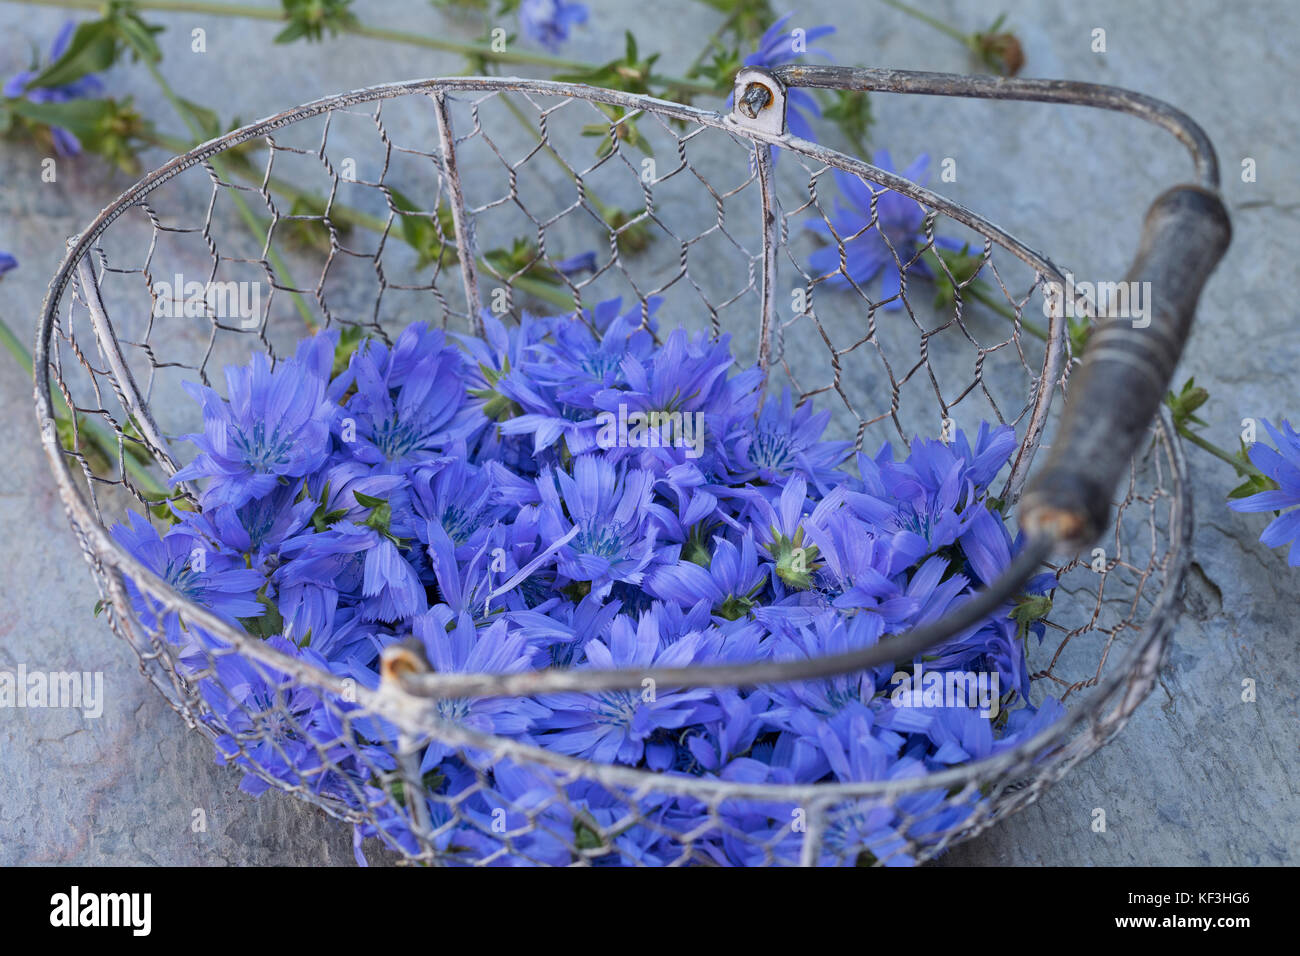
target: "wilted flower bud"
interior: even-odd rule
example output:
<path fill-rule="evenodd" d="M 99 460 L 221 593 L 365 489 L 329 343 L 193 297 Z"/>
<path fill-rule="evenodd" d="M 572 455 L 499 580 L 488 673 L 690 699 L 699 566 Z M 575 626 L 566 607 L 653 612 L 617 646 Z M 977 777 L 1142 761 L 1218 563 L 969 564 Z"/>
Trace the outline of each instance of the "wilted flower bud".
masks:
<path fill-rule="evenodd" d="M 1008 32 L 992 33 L 994 32 L 976 34 L 977 50 L 982 60 L 990 66 L 1006 76 L 1016 76 L 1024 64 L 1024 54 L 1020 42 L 1015 34 Z"/>

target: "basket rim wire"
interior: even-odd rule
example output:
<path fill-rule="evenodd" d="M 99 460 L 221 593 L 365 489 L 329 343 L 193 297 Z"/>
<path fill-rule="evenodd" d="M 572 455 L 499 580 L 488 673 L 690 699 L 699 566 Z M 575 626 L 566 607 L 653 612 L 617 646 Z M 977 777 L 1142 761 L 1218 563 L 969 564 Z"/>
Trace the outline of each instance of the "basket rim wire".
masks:
<path fill-rule="evenodd" d="M 69 240 L 67 251 L 47 290 L 37 328 L 35 347 L 35 408 L 46 455 L 73 528 L 94 571 L 107 573 L 110 623 L 124 627 L 134 648 L 143 655 L 149 644 L 139 640 L 130 614 L 116 615 L 113 602 L 128 602 L 123 574 L 170 612 L 176 612 L 229 645 L 229 650 L 330 693 L 353 693 L 358 704 L 407 731 L 524 759 L 638 792 L 654 790 L 708 799 L 745 798 L 804 802 L 824 810 L 840 800 L 890 797 L 921 791 L 958 787 L 997 777 L 1014 764 L 1053 765 L 1055 780 L 1119 731 L 1154 683 L 1154 668 L 1117 701 L 1108 734 L 1074 735 L 1076 727 L 1099 716 L 1121 685 L 1139 673 L 1144 660 L 1159 662 L 1177 619 L 1178 594 L 1191 558 L 1192 510 L 1184 454 L 1166 409 L 1153 424 L 1159 455 L 1168 459 L 1168 551 L 1160 569 L 1164 580 L 1146 615 L 1142 637 L 1107 675 L 1094 683 L 1087 701 L 1069 708 L 1064 717 L 1012 749 L 915 778 L 850 783 L 746 784 L 675 775 L 585 760 L 452 724 L 437 717 L 431 703 L 382 684 L 378 691 L 346 686 L 343 679 L 278 651 L 189 600 L 134 558 L 109 534 L 73 474 L 55 428 L 50 378 L 59 374 L 51 359 L 51 343 L 64 297 L 79 265 L 88 261 L 95 242 L 121 214 L 159 186 L 213 155 L 301 120 L 346 107 L 414 94 L 497 91 L 562 96 L 659 114 L 709 127 L 758 143 L 768 143 L 869 180 L 914 199 L 985 235 L 1037 271 L 1036 287 L 1046 279 L 1065 283 L 1065 275 L 1054 263 L 984 217 L 947 198 L 853 156 L 786 134 L 777 136 L 739 126 L 729 115 L 652 97 L 570 83 L 507 77 L 443 77 L 383 84 L 311 101 L 226 133 L 162 164 L 117 197 L 78 235 Z M 1062 309 L 1053 309 L 1043 369 L 1036 383 L 1032 417 L 1012 468 L 1027 470 L 1047 420 L 1054 393 L 1068 375 L 1068 337 Z M 299 785 L 269 780 L 276 788 L 291 791 L 343 819 L 356 819 L 357 812 Z M 1005 780 L 995 789 L 991 811 L 971 826 L 976 833 L 1004 814 L 997 799 L 1016 795 L 1015 781 Z M 957 829 L 938 844 L 945 847 L 971 834 Z M 150 673 L 151 682 L 176 706 L 163 681 Z M 211 731 L 184 707 L 182 714 L 192 726 Z"/>

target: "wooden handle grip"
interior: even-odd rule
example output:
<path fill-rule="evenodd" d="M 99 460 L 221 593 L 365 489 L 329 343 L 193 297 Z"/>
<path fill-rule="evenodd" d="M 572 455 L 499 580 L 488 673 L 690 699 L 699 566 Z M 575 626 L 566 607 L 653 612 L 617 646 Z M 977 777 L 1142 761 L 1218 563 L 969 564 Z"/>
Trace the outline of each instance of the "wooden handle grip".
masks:
<path fill-rule="evenodd" d="M 1137 283 L 1146 305 L 1140 318 L 1114 316 L 1103 320 L 1093 331 L 1079 370 L 1071 377 L 1066 409 L 1046 462 L 1032 474 L 1020 504 L 1021 527 L 1032 536 L 1046 533 L 1066 548 L 1077 550 L 1096 541 L 1109 524 L 1112 496 L 1164 399 L 1187 338 L 1201 290 L 1229 244 L 1232 226 L 1218 193 L 1195 185 L 1175 186 L 1157 198 L 1146 215 L 1140 246 L 1124 282 Z"/>

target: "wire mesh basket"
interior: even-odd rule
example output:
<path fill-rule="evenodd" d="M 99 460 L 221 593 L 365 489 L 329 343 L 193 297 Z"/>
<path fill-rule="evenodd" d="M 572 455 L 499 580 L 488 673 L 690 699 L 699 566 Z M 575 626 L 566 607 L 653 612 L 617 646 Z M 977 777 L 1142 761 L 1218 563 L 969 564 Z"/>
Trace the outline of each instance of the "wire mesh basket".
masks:
<path fill-rule="evenodd" d="M 1158 409 L 1205 277 L 1228 241 L 1212 147 L 1185 115 L 1136 94 L 1083 84 L 830 68 L 744 69 L 727 113 L 552 81 L 458 77 L 380 86 L 319 100 L 242 128 L 169 161 L 111 203 L 70 246 L 46 299 L 37 339 L 37 412 L 53 473 L 79 542 L 95 574 L 107 619 L 172 706 L 259 789 L 288 790 L 414 862 L 484 864 L 882 864 L 925 861 L 1025 806 L 1118 731 L 1152 686 L 1176 618 L 1192 526 L 1184 463 L 1168 416 Z M 1020 745 L 944 770 L 903 779 L 783 785 L 602 764 L 472 729 L 456 720 L 454 702 L 492 696 L 639 689 L 648 675 L 664 686 L 753 685 L 900 661 L 959 627 L 953 620 L 881 643 L 874 660 L 816 662 L 795 671 L 770 661 L 665 673 L 561 670 L 509 675 L 436 674 L 400 641 L 379 650 L 381 679 L 372 687 L 229 623 L 191 600 L 121 546 L 108 526 L 158 503 L 140 469 L 169 477 L 179 469 L 174 437 L 198 429 L 181 387 L 255 354 L 284 358 L 311 323 L 389 341 L 412 320 L 476 332 L 484 316 L 548 310 L 573 316 L 613 297 L 686 328 L 730 336 L 756 358 L 768 388 L 832 407 L 831 431 L 860 447 L 991 421 L 1014 426 L 1017 443 L 998 495 L 1031 542 L 1008 580 L 988 588 L 997 603 L 1046 559 L 1099 541 L 1099 551 L 1051 559 L 1058 594 L 1031 666 L 1034 694 L 1063 699 L 1067 715 Z M 1083 362 L 1068 332 L 1067 308 L 1096 309 L 1052 262 L 982 216 L 900 175 L 787 133 L 786 91 L 808 87 L 1074 103 L 1132 113 L 1169 130 L 1191 150 L 1199 180 L 1158 200 L 1130 279 L 1151 280 L 1157 298 L 1149 326 L 1098 320 Z M 865 233 L 883 240 L 898 276 L 896 289 L 853 281 L 851 262 Z M 831 200 L 840 174 L 869 191 L 870 220 L 857 235 L 837 233 Z M 460 758 L 467 780 L 454 790 L 420 778 L 420 755 L 435 744 Z M 895 234 L 877 208 L 891 194 L 913 200 L 924 214 L 916 238 Z M 942 235 L 974 254 L 971 272 L 954 276 L 932 251 Z M 833 248 L 840 262 L 824 272 L 808 265 L 813 249 Z M 587 247 L 598 251 L 586 273 L 565 267 L 565 260 Z M 1052 436 L 1050 459 L 1031 470 L 1044 436 Z M 244 310 L 229 307 L 243 288 L 258 292 Z M 182 481 L 171 494 L 194 505 L 194 490 Z M 95 451 L 93 437 L 108 438 L 116 456 Z"/>

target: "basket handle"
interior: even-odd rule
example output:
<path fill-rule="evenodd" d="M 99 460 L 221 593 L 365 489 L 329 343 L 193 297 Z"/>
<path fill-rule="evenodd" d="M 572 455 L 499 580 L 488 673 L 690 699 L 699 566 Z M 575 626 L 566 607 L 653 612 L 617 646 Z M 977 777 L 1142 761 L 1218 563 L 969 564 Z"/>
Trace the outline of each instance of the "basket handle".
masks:
<path fill-rule="evenodd" d="M 1200 291 L 1230 243 L 1231 227 L 1227 211 L 1217 192 L 1195 185 L 1178 185 L 1158 197 L 1148 211 L 1136 257 L 1124 280 L 1138 283 L 1148 305 L 1143 320 L 1112 317 L 1095 328 L 1084 353 L 1082 368 L 1071 377 L 1071 394 L 1046 463 L 1032 474 L 1020 504 L 1020 525 L 1031 537 L 1046 536 L 1075 551 L 1097 541 L 1109 523 L 1111 496 L 1160 407 L 1190 331 Z"/>

